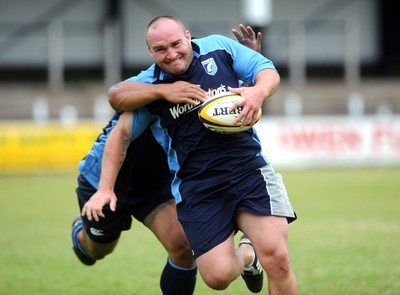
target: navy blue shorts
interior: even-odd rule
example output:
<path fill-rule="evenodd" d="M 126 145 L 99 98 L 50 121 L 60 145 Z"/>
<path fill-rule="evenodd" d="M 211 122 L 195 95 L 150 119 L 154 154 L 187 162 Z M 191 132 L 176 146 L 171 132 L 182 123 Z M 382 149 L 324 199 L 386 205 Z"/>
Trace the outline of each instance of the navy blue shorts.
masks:
<path fill-rule="evenodd" d="M 282 216 L 287 218 L 289 222 L 293 221 L 296 217 L 288 198 L 281 176 L 275 173 L 270 164 L 261 169 L 257 169 L 246 175 L 241 175 L 236 178 L 214 187 L 210 187 L 199 195 L 190 195 L 177 205 L 178 218 L 182 224 L 193 251 L 194 258 L 198 257 L 225 241 L 230 235 L 238 229 L 234 219 L 236 212 L 243 211 L 257 214 Z"/>
<path fill-rule="evenodd" d="M 131 229 L 132 216 L 139 221 L 143 223 L 144 219 L 156 208 L 162 204 L 174 200 L 170 192 L 170 182 L 168 177 L 164 186 L 155 187 L 153 191 L 149 190 L 129 195 L 126 187 L 123 192 L 116 192 L 118 200 L 115 212 L 111 211 L 108 205 L 103 208 L 104 218 L 100 218 L 99 223 L 94 220 L 90 221 L 84 216 L 83 220 L 84 227 L 92 240 L 98 243 L 108 243 L 118 239 L 122 231 Z M 81 211 L 84 205 L 97 190 L 81 175 L 78 176 L 78 186 L 76 190 Z"/>

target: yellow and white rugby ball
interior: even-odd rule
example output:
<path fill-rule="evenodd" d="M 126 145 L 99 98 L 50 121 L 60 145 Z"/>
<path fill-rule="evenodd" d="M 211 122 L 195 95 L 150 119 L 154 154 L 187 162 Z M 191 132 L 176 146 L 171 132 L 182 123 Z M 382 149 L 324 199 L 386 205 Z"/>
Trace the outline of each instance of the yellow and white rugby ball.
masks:
<path fill-rule="evenodd" d="M 243 107 L 239 107 L 231 111 L 230 110 L 231 106 L 240 99 L 242 99 L 240 95 L 229 92 L 224 92 L 220 94 L 211 98 L 202 104 L 198 112 L 199 118 L 203 125 L 210 130 L 218 133 L 227 134 L 239 133 L 248 130 L 252 126 L 248 125 L 241 127 L 241 122 L 235 123 L 234 122 L 240 113 Z M 259 120 L 262 114 L 261 108 L 257 117 L 257 121 Z"/>

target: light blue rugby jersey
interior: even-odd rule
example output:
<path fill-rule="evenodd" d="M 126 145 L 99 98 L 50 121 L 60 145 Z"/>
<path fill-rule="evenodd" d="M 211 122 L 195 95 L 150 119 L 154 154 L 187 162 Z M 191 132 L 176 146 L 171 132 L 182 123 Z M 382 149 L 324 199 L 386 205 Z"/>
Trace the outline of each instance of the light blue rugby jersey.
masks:
<path fill-rule="evenodd" d="M 245 173 L 265 165 L 269 162 L 262 153 L 259 139 L 254 128 L 242 133 L 230 135 L 217 134 L 205 128 L 198 118 L 197 107 L 186 104 L 172 104 L 164 100 L 158 100 L 146 106 L 151 113 L 160 119 L 152 125 L 153 134 L 167 152 L 170 169 L 174 172 L 175 176 L 172 186 L 172 191 L 178 204 L 184 197 L 205 194 L 207 190 L 233 179 L 235 175 Z M 194 55 L 193 63 L 186 73 L 175 77 L 164 72 L 154 64 L 137 76 L 133 77 L 128 80 L 153 84 L 172 83 L 179 80 L 187 81 L 201 86 L 210 96 L 227 90 L 228 86 L 239 87 L 241 81 L 254 84 L 256 75 L 260 71 L 264 69 L 276 69 L 269 59 L 229 38 L 218 35 L 212 35 L 207 37 L 192 40 Z"/>
<path fill-rule="evenodd" d="M 89 182 L 93 187 L 97 189 L 100 180 L 102 160 L 105 144 L 110 133 L 117 123 L 119 118 L 122 113 L 116 113 L 105 128 L 103 128 L 103 132 L 94 142 L 91 149 L 85 157 L 78 165 L 78 168 L 80 172 Z M 137 138 L 145 129 L 150 123 L 153 117 L 144 107 L 139 109 L 135 110 L 133 117 L 133 122 L 131 130 L 131 141 Z"/>

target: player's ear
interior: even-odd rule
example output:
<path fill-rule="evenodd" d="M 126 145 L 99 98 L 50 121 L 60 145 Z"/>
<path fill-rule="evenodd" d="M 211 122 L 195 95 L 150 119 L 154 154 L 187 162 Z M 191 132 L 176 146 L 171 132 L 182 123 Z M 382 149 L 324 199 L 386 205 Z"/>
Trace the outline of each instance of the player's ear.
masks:
<path fill-rule="evenodd" d="M 187 29 L 185 32 L 185 35 L 188 41 L 191 41 L 191 35 L 189 31 Z"/>

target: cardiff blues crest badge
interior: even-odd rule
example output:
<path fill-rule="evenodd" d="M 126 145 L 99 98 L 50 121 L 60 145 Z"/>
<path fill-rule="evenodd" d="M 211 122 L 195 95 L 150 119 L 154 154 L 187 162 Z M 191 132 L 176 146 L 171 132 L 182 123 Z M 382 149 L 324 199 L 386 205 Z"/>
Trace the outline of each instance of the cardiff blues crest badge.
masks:
<path fill-rule="evenodd" d="M 218 69 L 218 68 L 213 58 L 210 58 L 201 62 L 207 74 L 214 76 L 216 73 Z"/>

